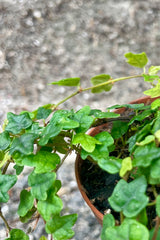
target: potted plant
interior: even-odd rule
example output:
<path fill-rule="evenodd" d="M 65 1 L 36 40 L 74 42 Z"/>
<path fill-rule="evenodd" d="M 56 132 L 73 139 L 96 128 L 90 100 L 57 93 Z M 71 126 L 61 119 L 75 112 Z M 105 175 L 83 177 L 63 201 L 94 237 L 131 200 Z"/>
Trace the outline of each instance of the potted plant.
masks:
<path fill-rule="evenodd" d="M 105 171 L 114 182 L 110 195 L 107 198 L 107 206 L 103 219 L 103 227 L 101 235 L 102 240 L 108 240 L 112 239 L 121 240 L 130 239 L 139 240 L 158 239 L 160 218 L 160 193 L 159 189 L 160 179 L 159 175 L 160 155 L 160 114 L 159 110 L 160 104 L 160 78 L 157 74 L 160 69 L 160 66 L 151 66 L 146 74 L 145 66 L 148 60 L 145 53 L 136 54 L 128 53 L 125 56 L 129 64 L 143 69 L 143 74 L 114 79 L 109 75 L 104 74 L 96 76 L 91 79 L 92 86 L 87 88 L 81 87 L 79 78 L 64 79 L 51 84 L 55 85 L 72 86 L 77 87 L 77 91 L 56 104 L 50 104 L 43 106 L 32 112 L 24 111 L 17 115 L 13 113 L 9 112 L 3 126 L 3 130 L 0 134 L 0 203 L 7 203 L 10 197 L 9 191 L 15 184 L 26 166 L 32 167 L 32 171 L 28 175 L 28 186 L 20 192 L 20 200 L 17 212 L 22 222 L 26 223 L 33 218 L 38 220 L 41 217 L 44 221 L 46 232 L 51 235 L 51 239 L 61 240 L 70 239 L 74 234 L 72 227 L 75 223 L 78 215 L 74 214 L 62 216 L 61 213 L 63 206 L 62 201 L 59 196 L 58 192 L 61 187 L 61 183 L 56 177 L 57 172 L 69 154 L 74 151 L 91 167 L 86 171 L 90 174 L 92 168 L 98 167 L 98 171 Z M 115 82 L 132 79 L 133 78 L 142 78 L 151 83 L 153 87 L 144 93 L 156 99 L 145 106 L 143 103 L 119 105 L 109 108 L 104 113 L 99 109 L 91 109 L 88 105 L 78 111 L 70 110 L 58 109 L 59 105 L 76 95 L 82 92 L 91 90 L 94 93 L 99 93 L 103 91 L 110 91 Z M 29 239 L 29 235 L 20 229 L 11 229 L 0 208 L 0 217 L 5 223 L 8 236 L 6 239 Z M 13 169 L 12 173 L 8 174 L 8 167 L 12 163 Z M 41 235 L 40 240 L 48 239 Z M 112 111 L 113 108 L 120 109 L 117 111 Z M 90 129 L 95 129 L 88 133 L 86 132 Z"/>

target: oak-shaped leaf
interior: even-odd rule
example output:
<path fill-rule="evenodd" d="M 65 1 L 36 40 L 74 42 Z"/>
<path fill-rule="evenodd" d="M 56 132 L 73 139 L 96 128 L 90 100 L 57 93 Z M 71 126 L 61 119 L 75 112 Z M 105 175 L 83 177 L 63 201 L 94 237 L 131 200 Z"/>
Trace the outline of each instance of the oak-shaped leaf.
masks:
<path fill-rule="evenodd" d="M 3 131 L 5 132 L 0 133 L 0 150 L 4 150 L 7 149 L 7 148 L 10 144 L 11 140 L 8 132 L 7 131 Z"/>
<path fill-rule="evenodd" d="M 114 189 L 114 190 L 110 198 L 108 199 L 111 206 L 115 211 L 119 212 L 123 211 L 123 213 L 126 217 L 131 218 L 136 216 L 140 213 L 142 209 L 146 207 L 148 203 L 148 198 L 145 193 L 147 186 L 147 182 L 144 176 L 142 176 L 138 178 L 129 183 L 122 179 L 120 180 Z"/>
<path fill-rule="evenodd" d="M 9 132 L 14 133 L 12 134 L 17 134 L 21 132 L 21 130 L 29 128 L 32 124 L 32 121 L 30 117 L 28 112 L 26 112 L 22 114 L 17 115 L 13 113 L 9 112 L 7 115 L 8 123 L 5 129 L 6 130 Z"/>
<path fill-rule="evenodd" d="M 54 218 L 47 222 L 46 227 L 46 232 L 53 235 L 53 238 L 56 240 L 67 240 L 73 237 L 74 235 L 74 230 L 73 232 L 72 228 L 75 223 L 77 219 L 77 214 L 70 214 L 72 215 L 68 215 L 62 216 L 62 217 L 58 215 L 53 217 Z"/>
<path fill-rule="evenodd" d="M 129 52 L 130 53 L 126 53 L 125 56 L 127 59 L 127 63 L 128 63 L 133 66 L 140 68 L 146 67 L 144 66 L 147 64 L 148 60 L 147 56 L 145 52 L 139 53 L 141 54 L 136 54 Z"/>
<path fill-rule="evenodd" d="M 66 78 L 68 79 L 64 79 L 50 83 L 50 84 L 54 85 L 65 86 L 70 86 L 68 87 L 73 86 L 79 86 L 80 82 L 80 78 Z"/>
<path fill-rule="evenodd" d="M 13 187 L 13 186 L 17 181 L 17 176 L 15 175 L 0 175 L 0 202 L 7 202 L 9 200 L 9 196 L 7 192 L 9 191 L 9 189 Z"/>
<path fill-rule="evenodd" d="M 16 153 L 16 151 L 26 155 L 28 155 L 32 153 L 34 148 L 34 140 L 39 136 L 36 134 L 30 133 L 26 133 L 22 135 L 21 136 L 14 139 L 11 145 L 10 150 L 10 154 L 12 155 L 15 151 Z"/>
<path fill-rule="evenodd" d="M 18 207 L 18 211 L 17 212 L 19 216 L 24 217 L 27 213 L 29 211 L 32 209 L 34 201 L 34 197 L 31 193 L 31 192 L 26 190 L 22 190 L 20 196 L 20 202 Z"/>
<path fill-rule="evenodd" d="M 159 97 L 160 95 L 160 82 L 158 83 L 156 83 L 158 84 L 154 87 L 148 90 L 144 91 L 144 94 L 150 96 L 151 96 L 151 98 Z"/>
<path fill-rule="evenodd" d="M 110 79 L 111 81 L 111 77 L 110 75 L 102 74 L 100 75 L 98 75 L 91 78 L 91 82 L 93 85 L 94 86 L 100 84 L 102 84 L 109 81 Z M 105 85 L 97 87 L 96 87 L 92 89 L 92 93 L 100 93 L 104 91 L 110 91 L 113 85 L 114 84 L 110 83 Z"/>
<path fill-rule="evenodd" d="M 49 109 L 43 107 L 39 107 L 37 111 L 37 113 L 36 118 L 39 119 L 45 119 L 49 116 L 52 111 L 53 110 Z"/>
<path fill-rule="evenodd" d="M 55 169 L 58 163 L 59 165 L 60 161 L 60 156 L 55 153 L 53 153 L 45 151 L 38 151 L 36 155 L 32 154 L 27 156 L 23 156 L 22 158 L 22 162 L 23 164 L 28 166 L 35 167 L 35 173 L 43 173 L 51 171 Z"/>
<path fill-rule="evenodd" d="M 4 240 L 29 240 L 29 236 L 28 235 L 24 233 L 25 232 L 20 229 L 12 229 L 10 232 L 10 237 Z"/>
<path fill-rule="evenodd" d="M 112 239 L 119 240 L 149 240 L 149 233 L 148 229 L 144 225 L 133 219 L 127 219 L 126 217 L 120 226 L 106 226 L 106 228 L 102 230 L 101 239 L 104 240 L 114 240 Z M 105 221 L 109 220 L 106 218 L 105 217 L 103 225 L 105 226 Z"/>
<path fill-rule="evenodd" d="M 86 151 L 89 152 L 93 152 L 95 148 L 96 144 L 100 144 L 102 143 L 95 138 L 84 133 L 79 133 L 75 135 L 72 141 L 73 146 L 74 145 L 79 144 L 81 144 L 82 148 Z"/>
<path fill-rule="evenodd" d="M 50 172 L 46 173 L 36 174 L 34 171 L 29 175 L 28 179 L 28 183 L 31 188 L 31 192 L 34 197 L 39 200 L 43 200 L 42 201 L 47 199 L 47 192 L 49 189 L 54 183 L 56 178 L 56 174 L 54 172 Z"/>

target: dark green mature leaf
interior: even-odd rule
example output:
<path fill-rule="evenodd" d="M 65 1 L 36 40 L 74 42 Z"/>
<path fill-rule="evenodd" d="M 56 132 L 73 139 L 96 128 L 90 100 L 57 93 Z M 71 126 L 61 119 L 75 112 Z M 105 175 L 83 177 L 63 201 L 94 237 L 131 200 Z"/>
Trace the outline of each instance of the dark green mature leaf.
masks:
<path fill-rule="evenodd" d="M 135 121 L 141 121 L 150 116 L 152 112 L 152 110 L 146 110 L 142 112 L 142 113 L 135 116 L 130 120 L 129 125 L 130 125 Z"/>
<path fill-rule="evenodd" d="M 20 196 L 20 202 L 17 213 L 18 213 L 19 216 L 24 217 L 27 213 L 29 211 L 32 209 L 34 201 L 34 197 L 32 196 L 31 192 L 29 192 L 26 190 L 22 190 Z"/>
<path fill-rule="evenodd" d="M 94 86 L 108 81 L 111 80 L 111 76 L 110 75 L 102 74 L 100 75 L 98 75 L 92 78 L 91 77 L 91 81 Z M 110 83 L 109 84 L 97 87 L 93 89 L 92 88 L 92 93 L 100 93 L 104 91 L 110 91 L 113 85 L 114 84 Z"/>
<path fill-rule="evenodd" d="M 18 229 L 12 229 L 10 232 L 10 238 L 5 239 L 8 240 L 29 240 L 29 236 L 25 234 L 22 230 Z"/>
<path fill-rule="evenodd" d="M 115 109 L 123 108 L 123 107 L 132 109 L 137 110 L 142 110 L 150 108 L 149 106 L 144 106 L 144 103 L 139 103 L 141 104 L 123 104 L 121 105 L 117 104 L 107 108 L 108 110 Z"/>
<path fill-rule="evenodd" d="M 32 209 L 28 211 L 26 215 L 23 217 L 20 216 L 20 220 L 22 223 L 26 223 L 30 220 L 33 215 L 37 210 L 37 208 L 33 207 Z"/>
<path fill-rule="evenodd" d="M 101 233 L 101 240 L 106 240 L 106 235 L 105 237 L 106 233 L 106 229 L 112 227 L 116 226 L 115 225 L 115 220 L 112 214 L 106 214 L 105 216 L 104 214 L 103 221 L 103 227 Z"/>
<path fill-rule="evenodd" d="M 32 153 L 33 151 L 34 145 L 34 141 L 38 136 L 35 134 L 30 133 L 26 133 L 22 135 L 21 136 L 14 139 L 11 145 L 10 149 L 10 153 L 11 155 L 15 152 L 17 151 L 23 154 L 28 155 Z"/>
<path fill-rule="evenodd" d="M 5 132 L 0 133 L 0 150 L 4 150 L 7 149 L 7 148 L 10 144 L 11 140 L 8 132 L 7 131 L 3 131 Z"/>
<path fill-rule="evenodd" d="M 101 144 L 101 142 L 100 142 L 95 138 L 84 133 L 79 133 L 75 135 L 72 141 L 73 146 L 74 145 L 79 144 L 81 144 L 82 148 L 86 151 L 89 152 L 93 152 L 95 148 L 96 144 Z"/>
<path fill-rule="evenodd" d="M 60 157 L 56 153 L 52 153 L 45 151 L 38 151 L 36 155 L 32 154 L 28 156 L 24 156 L 22 159 L 22 162 L 23 164 L 28 166 L 35 167 L 35 173 L 43 173 L 51 171 L 55 169 L 58 163 L 59 165 L 60 161 Z"/>
<path fill-rule="evenodd" d="M 153 160 L 158 158 L 159 156 L 160 158 L 160 148 L 157 148 L 155 144 L 156 143 L 150 143 L 150 144 L 142 146 L 137 147 L 134 153 L 133 166 L 141 166 L 146 167 L 150 166 L 150 165 Z"/>
<path fill-rule="evenodd" d="M 68 215 L 60 217 L 61 216 L 54 216 L 51 220 L 47 222 L 46 227 L 46 232 L 52 234 L 54 239 L 57 240 L 67 240 L 73 237 L 74 235 L 74 231 L 71 229 L 75 223 L 77 219 L 77 214 L 71 214 L 73 215 Z"/>
<path fill-rule="evenodd" d="M 128 129 L 128 122 L 118 121 L 114 121 L 113 124 L 111 132 L 112 137 L 115 139 L 117 139 L 124 135 L 127 131 Z"/>
<path fill-rule="evenodd" d="M 123 211 L 123 213 L 126 217 L 131 218 L 136 216 L 140 213 L 142 209 L 146 207 L 148 203 L 148 198 L 145 194 L 146 188 L 147 188 L 147 184 L 146 180 L 144 176 L 142 176 L 138 178 L 129 183 L 122 179 L 120 180 L 114 189 L 112 196 L 108 199 L 111 206 L 115 211 L 119 212 Z"/>
<path fill-rule="evenodd" d="M 118 159 L 115 157 L 109 157 L 107 158 L 106 156 L 106 159 L 100 159 L 98 162 L 99 167 L 104 170 L 111 174 L 115 174 L 118 173 L 121 167 L 122 159 Z"/>
<path fill-rule="evenodd" d="M 64 79 L 54 82 L 50 83 L 50 84 L 62 86 L 79 86 L 80 82 L 80 78 L 66 78 L 68 79 Z"/>
<path fill-rule="evenodd" d="M 158 117 L 155 121 L 151 132 L 153 133 L 151 134 L 155 134 L 159 129 L 160 131 L 160 117 Z"/>
<path fill-rule="evenodd" d="M 32 187 L 31 190 L 32 195 L 37 199 L 42 201 L 47 199 L 47 193 L 48 189 L 52 186 L 55 181 L 56 177 L 56 174 L 53 172 L 38 174 L 37 174 L 34 172 L 33 172 L 29 175 L 28 180 L 28 185 Z"/>
<path fill-rule="evenodd" d="M 43 107 L 39 107 L 38 109 L 36 118 L 39 119 L 45 119 L 49 116 L 52 111 L 51 109 L 47 109 Z"/>
<path fill-rule="evenodd" d="M 13 186 L 17 181 L 17 176 L 15 175 L 0 175 L 0 202 L 7 202 L 9 200 L 9 196 L 7 192 L 9 191 L 9 189 L 13 187 Z"/>
<path fill-rule="evenodd" d="M 144 66 L 147 64 L 148 60 L 147 56 L 145 52 L 139 53 L 141 54 L 136 54 L 129 52 L 130 53 L 126 53 L 125 56 L 127 59 L 127 63 L 128 63 L 133 66 L 140 68 L 146 67 Z"/>
<path fill-rule="evenodd" d="M 89 116 L 90 114 L 91 109 L 90 108 L 89 106 L 86 106 L 84 107 L 78 111 L 73 115 L 73 120 L 74 120 L 79 123 L 79 126 L 74 130 L 78 133 L 82 132 L 86 132 L 92 124 L 93 122 L 93 117 Z"/>
<path fill-rule="evenodd" d="M 48 195 L 46 200 L 44 201 L 38 201 L 37 208 L 39 213 L 40 213 L 44 220 L 49 221 L 53 215 L 58 215 L 62 209 L 63 208 L 63 204 L 61 199 L 56 195 L 54 189 L 52 188 L 50 188 L 47 195 Z"/>
<path fill-rule="evenodd" d="M 147 228 L 143 225 L 137 221 L 133 219 L 128 219 L 126 218 L 122 223 L 120 226 L 117 226 L 107 227 L 106 230 L 103 230 L 102 240 L 139 240 L 149 240 L 149 233 Z"/>
<path fill-rule="evenodd" d="M 19 166 L 16 164 L 16 166 L 15 164 L 13 168 L 16 170 L 16 175 L 20 175 L 24 168 L 24 166 Z"/>
<path fill-rule="evenodd" d="M 121 115 L 113 112 L 102 112 L 102 111 L 97 109 L 93 109 L 92 111 L 91 109 L 90 115 L 94 115 L 95 117 L 99 119 L 108 118 L 116 118 L 120 116 Z"/>
<path fill-rule="evenodd" d="M 151 96 L 151 98 L 159 97 L 160 95 L 160 81 L 154 88 L 144 91 L 144 94 L 150 96 Z"/>
<path fill-rule="evenodd" d="M 52 146 L 54 146 L 54 149 L 60 153 L 64 154 L 68 151 L 69 147 L 67 142 L 64 140 L 64 136 L 59 136 L 61 135 L 54 137 L 54 139 L 52 139 Z M 52 148 L 51 151 L 53 150 Z"/>
<path fill-rule="evenodd" d="M 150 170 L 149 183 L 152 184 L 160 184 L 160 176 L 159 172 L 160 166 L 160 158 L 159 160 L 157 155 L 157 159 L 153 161 L 151 167 L 150 165 Z"/>
<path fill-rule="evenodd" d="M 7 114 L 8 124 L 5 129 L 6 130 L 9 132 L 14 133 L 12 134 L 17 134 L 21 132 L 21 130 L 29 128 L 32 124 L 32 121 L 28 113 L 26 112 L 22 114 L 18 115 L 14 114 L 10 112 Z"/>

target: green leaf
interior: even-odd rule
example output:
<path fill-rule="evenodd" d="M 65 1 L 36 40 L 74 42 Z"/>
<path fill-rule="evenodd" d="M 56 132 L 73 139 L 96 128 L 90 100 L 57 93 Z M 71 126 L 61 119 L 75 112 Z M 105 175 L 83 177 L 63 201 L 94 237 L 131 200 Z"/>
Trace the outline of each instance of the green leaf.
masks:
<path fill-rule="evenodd" d="M 20 175 L 24 168 L 24 166 L 13 165 L 15 166 L 13 167 L 16 171 L 16 175 Z"/>
<path fill-rule="evenodd" d="M 150 75 L 154 75 L 158 73 L 160 70 L 160 66 L 151 66 L 148 71 Z"/>
<path fill-rule="evenodd" d="M 34 141 L 38 136 L 35 134 L 30 133 L 26 133 L 22 135 L 21 136 L 14 139 L 11 145 L 10 149 L 10 153 L 11 155 L 15 152 L 17 151 L 23 154 L 27 155 L 32 153 L 34 148 Z"/>
<path fill-rule="evenodd" d="M 25 234 L 22 230 L 18 229 L 12 229 L 10 232 L 10 238 L 7 239 L 10 240 L 29 240 L 29 236 Z"/>
<path fill-rule="evenodd" d="M 136 115 L 130 120 L 129 125 L 133 124 L 134 121 L 140 121 L 140 122 L 151 115 L 152 111 L 150 110 L 146 110 L 141 113 L 137 115 Z"/>
<path fill-rule="evenodd" d="M 38 143 L 41 146 L 45 146 L 48 142 L 50 139 L 55 137 L 61 132 L 62 128 L 61 126 L 56 124 L 56 125 L 53 123 L 49 123 L 44 129 L 41 134 L 41 137 Z"/>
<path fill-rule="evenodd" d="M 146 167 L 150 166 L 151 162 L 155 159 L 159 157 L 160 157 L 160 148 L 157 148 L 155 144 L 156 143 L 150 143 L 150 144 L 142 146 L 137 147 L 134 153 L 133 166 L 141 166 Z"/>
<path fill-rule="evenodd" d="M 111 80 L 111 76 L 110 75 L 102 74 L 100 75 L 98 75 L 92 78 L 91 77 L 91 81 L 93 85 L 94 86 L 108 81 Z M 105 91 L 110 91 L 113 85 L 114 84 L 110 83 L 109 84 L 97 87 L 92 89 L 92 93 L 99 93 Z"/>
<path fill-rule="evenodd" d="M 160 77 L 156 75 L 152 75 L 142 74 L 143 78 L 144 76 L 144 81 L 153 83 L 154 80 L 158 80 L 159 78 Z"/>
<path fill-rule="evenodd" d="M 52 186 L 55 181 L 56 177 L 56 174 L 52 172 L 47 173 L 37 174 L 34 172 L 33 172 L 29 175 L 28 180 L 28 185 L 32 187 L 31 190 L 32 195 L 37 199 L 42 201 L 47 199 L 47 193 L 48 189 Z"/>
<path fill-rule="evenodd" d="M 154 135 L 158 141 L 159 143 L 160 141 L 160 129 L 156 131 Z"/>
<path fill-rule="evenodd" d="M 54 82 L 50 83 L 50 84 L 62 86 L 79 86 L 80 82 L 80 78 L 66 78 L 68 79 L 64 79 Z"/>
<path fill-rule="evenodd" d="M 57 240 L 67 240 L 73 237 L 74 235 L 74 231 L 71 229 L 75 223 L 77 219 L 77 214 L 71 214 L 73 215 L 68 215 L 60 217 L 61 216 L 56 216 L 48 222 L 47 221 L 46 228 L 46 232 L 48 233 L 52 233 L 54 239 Z"/>
<path fill-rule="evenodd" d="M 155 141 L 155 136 L 151 135 L 147 135 L 149 136 L 146 136 L 144 140 L 140 142 L 136 143 L 136 145 L 141 146 L 143 146 Z"/>
<path fill-rule="evenodd" d="M 146 106 L 148 105 L 144 106 L 144 103 L 139 103 L 141 104 L 123 104 L 121 105 L 117 104 L 107 108 L 107 110 L 116 109 L 123 108 L 123 107 L 132 109 L 137 110 L 142 110 L 150 108 L 150 106 Z"/>
<path fill-rule="evenodd" d="M 155 100 L 151 103 L 151 109 L 154 110 L 160 107 L 160 98 L 159 98 Z"/>
<path fill-rule="evenodd" d="M 36 118 L 39 119 L 45 119 L 49 116 L 52 111 L 51 109 L 47 109 L 43 107 L 39 107 L 38 109 Z"/>
<path fill-rule="evenodd" d="M 123 177 L 127 172 L 132 170 L 132 161 L 131 157 L 127 157 L 122 160 L 122 165 L 120 171 L 120 176 Z"/>
<path fill-rule="evenodd" d="M 0 150 L 4 150 L 7 149 L 10 144 L 11 140 L 8 132 L 7 131 L 3 131 L 5 132 L 0 133 Z"/>
<path fill-rule="evenodd" d="M 28 156 L 24 156 L 22 159 L 22 163 L 25 165 L 33 167 L 35 167 L 35 173 L 43 173 L 51 171 L 55 169 L 58 163 L 59 165 L 60 161 L 60 157 L 56 153 L 52 153 L 45 151 L 40 151 L 35 155 L 33 154 Z"/>
<path fill-rule="evenodd" d="M 99 119 L 108 118 L 116 118 L 120 116 L 121 115 L 113 112 L 102 112 L 101 110 L 95 109 L 93 110 L 91 110 L 90 115 L 94 115 L 95 117 Z"/>
<path fill-rule="evenodd" d="M 159 173 L 160 165 L 160 158 L 159 160 L 157 155 L 157 158 L 154 162 L 153 160 L 151 167 L 150 165 L 150 170 L 149 183 L 152 184 L 160 184 L 160 177 Z"/>
<path fill-rule="evenodd" d="M 23 217 L 20 216 L 20 220 L 22 223 L 26 223 L 30 220 L 33 215 L 37 210 L 34 206 L 32 209 L 27 212 L 27 214 Z"/>
<path fill-rule="evenodd" d="M 136 216 L 140 213 L 142 209 L 146 207 L 148 203 L 148 198 L 145 194 L 146 188 L 147 188 L 147 184 L 146 180 L 144 176 L 142 176 L 138 178 L 129 183 L 122 179 L 120 180 L 114 189 L 112 196 L 108 199 L 111 206 L 115 211 L 119 212 L 123 211 L 123 213 L 126 217 L 131 218 Z"/>
<path fill-rule="evenodd" d="M 44 236 L 40 236 L 42 237 L 38 240 L 46 240 L 48 239 Z"/>
<path fill-rule="evenodd" d="M 106 240 L 105 233 L 107 228 L 114 227 L 115 226 L 115 222 L 114 218 L 112 214 L 106 214 L 105 216 L 104 214 L 103 221 L 103 227 L 101 233 L 101 238 L 102 240 Z"/>
<path fill-rule="evenodd" d="M 151 98 L 159 97 L 160 95 L 160 83 L 158 83 L 154 88 L 147 90 L 143 92 L 144 94 L 153 97 Z"/>
<path fill-rule="evenodd" d="M 148 60 L 147 56 L 145 52 L 139 53 L 141 54 L 136 54 L 129 52 L 130 53 L 126 53 L 125 56 L 127 59 L 127 63 L 128 63 L 133 66 L 140 68 L 146 67 L 144 66 L 147 64 Z"/>
<path fill-rule="evenodd" d="M 126 218 L 122 223 L 120 226 L 115 226 L 106 228 L 106 230 L 103 230 L 104 234 L 103 236 L 102 234 L 102 240 L 139 240 L 149 240 L 149 233 L 147 228 L 143 225 L 137 221 L 132 219 L 128 219 Z"/>
<path fill-rule="evenodd" d="M 6 130 L 9 132 L 14 133 L 12 134 L 17 134 L 21 132 L 21 130 L 29 128 L 32 124 L 32 121 L 28 113 L 26 112 L 22 114 L 18 115 L 14 114 L 10 112 L 7 114 L 8 124 L 5 129 Z"/>
<path fill-rule="evenodd" d="M 124 135 L 127 131 L 128 129 L 128 122 L 118 121 L 114 121 L 113 124 L 111 132 L 112 137 L 115 139 L 117 139 Z"/>
<path fill-rule="evenodd" d="M 38 201 L 37 208 L 39 212 L 44 220 L 48 221 L 52 218 L 51 217 L 59 214 L 63 207 L 63 205 L 62 201 L 55 193 L 54 189 L 50 188 L 52 189 L 49 189 L 47 199 L 44 201 Z"/>
<path fill-rule="evenodd" d="M 93 118 L 92 116 L 88 116 L 90 115 L 90 111 L 91 111 L 89 106 L 86 106 L 84 107 L 78 111 L 73 115 L 73 120 L 77 121 L 79 124 L 78 128 L 75 129 L 76 133 L 85 132 L 87 131 L 92 124 L 94 119 Z"/>
<path fill-rule="evenodd" d="M 54 146 L 54 149 L 60 153 L 65 154 L 67 152 L 69 148 L 68 143 L 64 140 L 64 136 L 57 135 L 59 136 L 54 137 L 54 139 L 52 139 L 52 146 Z M 53 150 L 52 148 L 51 151 Z"/>
<path fill-rule="evenodd" d="M 9 200 L 9 196 L 7 192 L 9 191 L 9 189 L 13 187 L 13 186 L 17 181 L 17 176 L 15 175 L 0 175 L 0 202 L 7 202 Z"/>
<path fill-rule="evenodd" d="M 136 219 L 139 220 L 137 221 L 141 223 L 146 226 L 147 226 L 148 222 L 148 220 L 146 208 L 144 208 L 140 213 Z"/>
<path fill-rule="evenodd" d="M 118 173 L 121 167 L 121 164 L 122 160 L 120 159 L 115 158 L 117 157 L 113 157 L 109 156 L 108 159 L 106 155 L 106 159 L 100 159 L 98 162 L 99 167 L 104 170 L 111 174 L 115 174 Z"/>
<path fill-rule="evenodd" d="M 156 212 L 159 218 L 160 216 L 160 195 L 158 195 L 156 199 Z"/>
<path fill-rule="evenodd" d="M 20 196 L 20 203 L 18 207 L 18 212 L 17 210 L 18 215 L 24 217 L 27 213 L 28 211 L 32 209 L 34 201 L 34 197 L 32 196 L 31 192 L 29 192 L 26 190 L 22 190 Z"/>
<path fill-rule="evenodd" d="M 79 133 L 75 135 L 72 141 L 72 144 L 76 145 L 77 144 L 81 144 L 82 148 L 86 151 L 89 152 L 93 152 L 95 148 L 96 144 L 100 144 L 102 143 L 97 140 L 96 139 L 96 138 L 90 136 L 84 133 Z"/>

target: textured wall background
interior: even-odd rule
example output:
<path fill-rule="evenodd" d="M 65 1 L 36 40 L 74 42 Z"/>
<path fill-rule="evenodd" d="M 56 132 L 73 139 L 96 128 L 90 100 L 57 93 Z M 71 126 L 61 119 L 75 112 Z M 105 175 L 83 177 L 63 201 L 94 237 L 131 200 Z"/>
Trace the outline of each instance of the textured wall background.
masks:
<path fill-rule="evenodd" d="M 39 106 L 50 102 L 54 103 L 68 95 L 73 89 L 67 90 L 63 87 L 47 86 L 50 82 L 69 77 L 81 77 L 83 86 L 89 85 L 89 79 L 93 76 L 102 73 L 110 74 L 113 77 L 121 76 L 138 73 L 139 71 L 126 64 L 123 56 L 126 52 L 130 51 L 138 53 L 145 51 L 154 65 L 159 65 L 160 47 L 160 7 L 159 0 L 102 0 L 98 1 L 94 0 L 5 0 L 0 0 L 0 124 L 5 117 L 8 110 L 18 113 L 24 109 L 32 110 Z M 77 189 L 74 174 L 74 157 L 69 159 L 59 174 L 65 184 L 63 198 L 65 208 L 68 203 L 67 212 L 79 212 L 79 218 L 75 228 L 76 234 L 73 239 L 80 240 L 99 239 L 100 229 L 90 211 L 83 201 Z M 146 86 L 141 80 L 130 80 L 130 82 L 121 82 L 114 86 L 113 90 L 109 93 L 105 93 L 100 95 L 96 95 L 85 93 L 74 98 L 62 106 L 68 108 L 73 107 L 77 109 L 87 104 L 103 109 L 112 104 L 119 103 L 125 103 L 141 96 Z M 18 185 L 15 191 L 14 204 L 10 209 L 3 205 L 3 210 L 7 217 L 10 217 L 12 210 L 16 208 L 17 199 L 16 194 L 26 183 L 25 182 Z M 32 235 L 30 239 L 37 239 L 42 230 L 40 224 L 37 232 Z M 0 234 L 0 239 L 4 239 L 4 228 L 1 227 Z M 69 171 L 72 166 L 72 173 Z M 73 204 L 71 200 L 75 198 Z"/>

